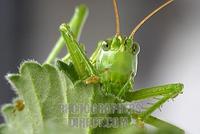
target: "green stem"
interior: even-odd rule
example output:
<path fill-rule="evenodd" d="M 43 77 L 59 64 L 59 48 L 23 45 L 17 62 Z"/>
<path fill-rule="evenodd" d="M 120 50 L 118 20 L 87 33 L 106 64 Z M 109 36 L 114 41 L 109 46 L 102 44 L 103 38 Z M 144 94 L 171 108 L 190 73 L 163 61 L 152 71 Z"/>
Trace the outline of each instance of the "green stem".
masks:
<path fill-rule="evenodd" d="M 71 20 L 69 24 L 70 27 L 76 39 L 79 40 L 80 35 L 83 27 L 85 23 L 86 19 L 88 15 L 88 8 L 84 5 L 78 5 L 80 6 L 76 7 L 75 12 L 72 19 Z M 49 64 L 53 62 L 60 52 L 65 45 L 63 37 L 61 36 L 56 43 L 54 47 L 50 53 L 48 57 L 45 62 L 45 63 L 49 63 Z"/>

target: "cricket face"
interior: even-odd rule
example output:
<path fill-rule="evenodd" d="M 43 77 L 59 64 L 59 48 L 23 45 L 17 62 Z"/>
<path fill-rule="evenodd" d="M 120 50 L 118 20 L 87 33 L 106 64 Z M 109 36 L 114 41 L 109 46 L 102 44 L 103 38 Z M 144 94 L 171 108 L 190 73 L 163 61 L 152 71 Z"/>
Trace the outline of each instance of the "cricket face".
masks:
<path fill-rule="evenodd" d="M 113 0 L 114 11 L 116 20 L 116 30 L 115 37 L 106 41 L 101 42 L 102 46 L 101 50 L 97 58 L 96 63 L 97 70 L 104 75 L 106 72 L 106 79 L 110 81 L 114 81 L 118 82 L 127 81 L 131 74 L 134 77 L 136 75 L 137 67 L 137 57 L 139 50 L 139 46 L 133 39 L 136 33 L 144 23 L 148 20 L 154 15 L 173 1 L 174 0 L 169 0 L 165 3 L 157 8 L 148 15 L 141 21 L 136 26 L 132 31 L 128 38 L 126 36 L 125 38 L 121 36 L 120 27 L 120 21 L 118 7 L 117 0 Z"/>
<path fill-rule="evenodd" d="M 98 71 L 103 74 L 106 74 L 106 79 L 107 77 L 109 81 L 122 82 L 123 80 L 123 82 L 127 81 L 130 77 L 131 75 L 134 76 L 136 75 L 137 67 L 137 56 L 139 52 L 139 47 L 138 43 L 134 42 L 133 39 L 128 38 L 124 38 L 120 36 L 116 36 L 116 37 L 101 42 L 101 49 L 99 54 L 97 58 L 96 65 Z"/>

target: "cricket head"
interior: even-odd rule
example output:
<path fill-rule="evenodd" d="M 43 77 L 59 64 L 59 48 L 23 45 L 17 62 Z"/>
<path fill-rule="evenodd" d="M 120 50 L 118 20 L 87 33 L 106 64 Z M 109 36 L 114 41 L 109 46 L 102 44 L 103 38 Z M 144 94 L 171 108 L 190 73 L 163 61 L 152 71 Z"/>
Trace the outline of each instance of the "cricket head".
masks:
<path fill-rule="evenodd" d="M 102 73 L 101 74 L 107 75 L 104 77 L 107 77 L 109 81 L 122 82 L 124 81 L 125 83 L 130 77 L 131 76 L 135 76 L 137 71 L 137 63 L 138 55 L 140 48 L 139 49 L 139 44 L 136 42 L 131 38 L 124 37 L 120 36 L 116 36 L 113 38 L 102 41 L 99 42 L 101 47 L 97 58 L 96 60 L 96 64 L 97 70 L 98 70 Z"/>
<path fill-rule="evenodd" d="M 127 81 L 130 77 L 130 75 L 135 76 L 137 71 L 137 62 L 139 50 L 139 44 L 134 40 L 134 36 L 135 34 L 145 22 L 163 8 L 172 2 L 174 0 L 169 0 L 149 14 L 132 30 L 131 34 L 127 37 L 125 37 L 121 36 L 120 29 L 120 22 L 118 9 L 117 0 L 113 0 L 114 11 L 116 20 L 116 33 L 114 37 L 100 42 L 99 46 L 101 47 L 98 55 L 96 61 L 96 66 L 97 68 L 106 79 L 106 81 L 117 82 L 123 82 Z"/>

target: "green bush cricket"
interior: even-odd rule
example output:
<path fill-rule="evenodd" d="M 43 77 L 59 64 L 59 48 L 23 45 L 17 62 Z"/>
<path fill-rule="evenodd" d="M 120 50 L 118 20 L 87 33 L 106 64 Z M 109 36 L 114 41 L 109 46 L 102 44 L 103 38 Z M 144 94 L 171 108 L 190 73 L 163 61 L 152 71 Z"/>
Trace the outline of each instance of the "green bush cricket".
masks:
<path fill-rule="evenodd" d="M 71 70 L 67 72 L 70 79 L 75 83 L 78 81 L 83 81 L 86 85 L 93 84 L 100 84 L 102 88 L 106 94 L 111 94 L 118 97 L 126 102 L 130 102 L 142 100 L 155 97 L 162 96 L 159 100 L 146 110 L 140 113 L 132 113 L 132 117 L 136 119 L 136 123 L 139 127 L 143 127 L 144 123 L 146 123 L 156 127 L 171 127 L 181 131 L 183 130 L 166 122 L 151 116 L 152 113 L 156 110 L 163 104 L 170 99 L 172 99 L 181 93 L 183 88 L 183 84 L 179 83 L 171 84 L 160 86 L 148 88 L 141 89 L 136 91 L 132 91 L 134 84 L 134 79 L 136 75 L 137 69 L 137 60 L 140 48 L 139 49 L 139 44 L 135 41 L 134 36 L 140 27 L 149 19 L 159 11 L 171 3 L 174 0 L 169 0 L 159 7 L 152 12 L 141 21 L 133 30 L 129 36 L 122 36 L 120 32 L 120 25 L 118 9 L 116 0 L 113 0 L 114 9 L 116 20 L 116 33 L 114 37 L 99 42 L 97 48 L 89 59 L 87 57 L 82 47 L 79 45 L 78 40 L 82 25 L 85 21 L 83 12 L 79 12 L 80 17 L 77 15 L 74 20 L 69 24 L 61 24 L 60 29 L 62 36 L 45 63 L 51 63 L 55 58 L 63 46 L 65 40 L 65 42 L 69 53 L 63 59 L 64 62 L 68 64 Z M 69 72 L 73 70 L 73 73 Z"/>

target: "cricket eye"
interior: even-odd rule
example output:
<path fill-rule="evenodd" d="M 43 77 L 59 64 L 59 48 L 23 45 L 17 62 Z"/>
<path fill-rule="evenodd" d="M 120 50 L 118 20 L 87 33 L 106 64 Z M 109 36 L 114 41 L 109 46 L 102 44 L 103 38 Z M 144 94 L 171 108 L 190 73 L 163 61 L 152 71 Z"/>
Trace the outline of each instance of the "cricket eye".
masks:
<path fill-rule="evenodd" d="M 108 42 L 104 41 L 102 43 L 102 47 L 104 51 L 108 51 L 110 48 L 110 44 L 109 46 Z"/>
<path fill-rule="evenodd" d="M 137 42 L 133 42 L 132 50 L 133 54 L 138 54 L 140 49 L 139 44 Z"/>

